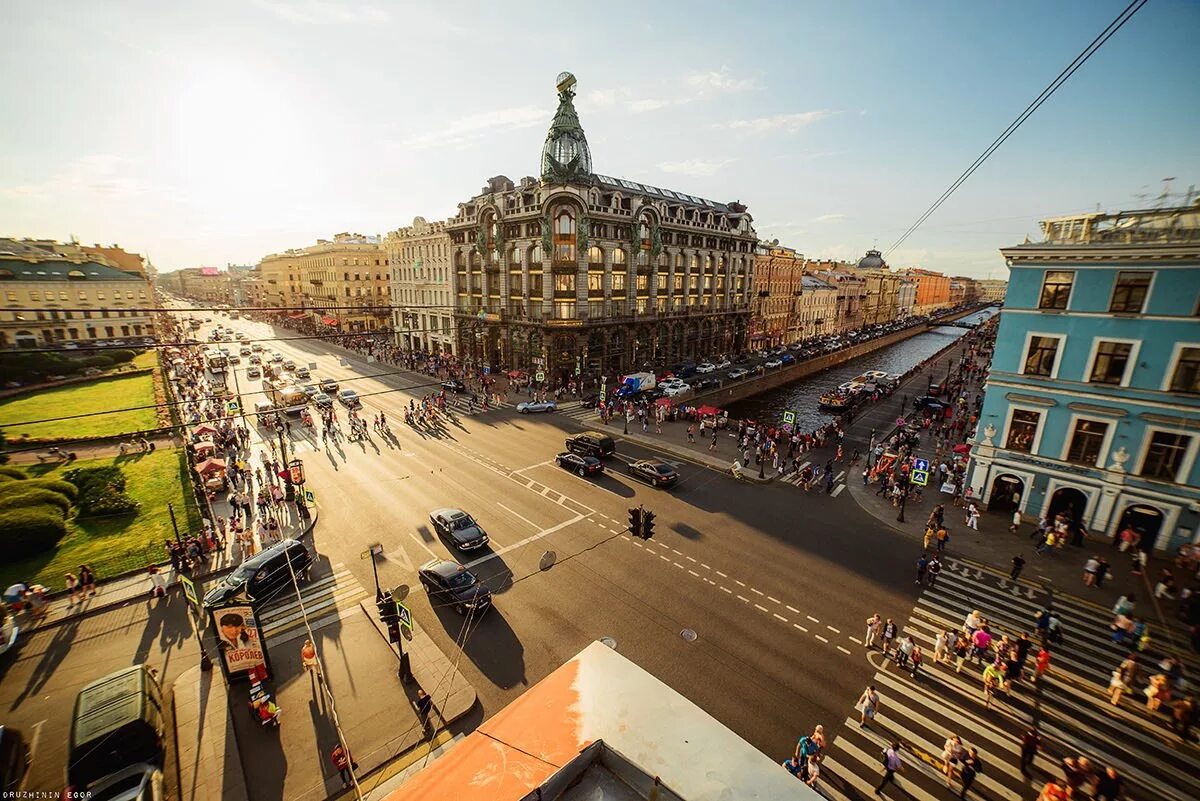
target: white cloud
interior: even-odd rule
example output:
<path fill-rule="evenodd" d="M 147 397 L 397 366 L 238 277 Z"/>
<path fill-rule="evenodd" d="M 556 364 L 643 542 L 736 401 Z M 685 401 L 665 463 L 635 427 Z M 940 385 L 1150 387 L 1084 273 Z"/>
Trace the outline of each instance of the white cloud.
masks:
<path fill-rule="evenodd" d="M 316 25 L 329 24 L 373 23 L 387 22 L 391 19 L 390 11 L 369 3 L 341 2 L 337 0 L 255 0 L 258 6 L 291 23 Z"/>
<path fill-rule="evenodd" d="M 781 130 L 788 133 L 793 133 L 812 124 L 840 113 L 832 110 L 816 110 L 805 112 L 778 114 L 764 117 L 736 120 L 718 124 L 714 127 L 736 130 L 742 130 L 752 133 L 764 133 L 777 130 Z"/>
<path fill-rule="evenodd" d="M 696 159 L 682 161 L 664 162 L 657 164 L 657 168 L 663 172 L 696 176 L 711 176 L 721 169 L 735 161 L 735 159 L 730 159 L 719 161 L 708 161 Z"/>
<path fill-rule="evenodd" d="M 730 75 L 728 67 L 724 66 L 718 71 L 708 71 L 689 75 L 686 79 L 686 84 L 702 94 L 709 92 L 742 92 L 758 88 L 759 84 L 754 78 L 736 78 Z"/>
<path fill-rule="evenodd" d="M 821 215 L 815 218 L 814 221 L 819 223 L 832 222 L 842 220 L 846 218 L 846 214 L 836 213 L 827 214 Z"/>
<path fill-rule="evenodd" d="M 29 199 L 47 199 L 56 200 L 66 197 L 85 195 L 100 196 L 107 200 L 125 199 L 149 192 L 149 188 L 139 180 L 131 176 L 129 159 L 112 154 L 90 154 L 76 159 L 45 180 L 38 182 L 11 186 L 0 190 L 7 196 Z"/>
<path fill-rule="evenodd" d="M 670 105 L 674 102 L 679 102 L 670 100 L 651 98 L 647 98 L 628 102 L 628 108 L 630 112 L 639 113 L 656 110 Z"/>
<path fill-rule="evenodd" d="M 439 130 L 432 130 L 413 135 L 399 143 L 404 147 L 417 150 L 446 145 L 460 146 L 495 131 L 521 129 L 541 125 L 549 126 L 554 113 L 535 106 L 521 106 L 478 113 L 453 120 Z"/>
<path fill-rule="evenodd" d="M 618 89 L 606 89 L 592 90 L 583 94 L 580 98 L 579 106 L 591 106 L 601 108 L 606 108 L 615 105 L 620 94 Z"/>

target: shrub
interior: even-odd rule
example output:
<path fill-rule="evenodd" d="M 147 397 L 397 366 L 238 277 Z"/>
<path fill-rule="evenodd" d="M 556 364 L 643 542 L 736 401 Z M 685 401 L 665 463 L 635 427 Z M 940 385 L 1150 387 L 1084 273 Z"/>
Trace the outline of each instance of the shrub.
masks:
<path fill-rule="evenodd" d="M 35 487 L 22 492 L 11 492 L 0 498 L 0 510 L 15 508 L 46 505 L 59 507 L 63 516 L 69 515 L 72 504 L 71 499 L 60 493 L 49 489 Z"/>
<path fill-rule="evenodd" d="M 37 479 L 29 479 L 25 481 L 13 481 L 0 483 L 0 498 L 13 493 L 22 493 L 35 488 L 48 489 L 65 496 L 72 501 L 76 500 L 79 492 L 75 485 L 63 480 L 48 478 L 41 478 Z"/>
<path fill-rule="evenodd" d="M 112 364 L 122 364 L 133 360 L 136 355 L 135 351 L 127 349 L 115 349 L 107 352 L 108 357 L 112 359 Z"/>
<path fill-rule="evenodd" d="M 16 509 L 0 510 L 0 548 L 5 554 L 6 559 L 16 560 L 54 549 L 66 533 L 66 524 L 58 508 L 51 506 L 33 506 Z"/>
<path fill-rule="evenodd" d="M 27 475 L 24 471 L 17 467 L 11 466 L 0 466 L 0 476 L 5 476 L 11 479 L 18 480 L 23 480 L 27 478 Z"/>
<path fill-rule="evenodd" d="M 78 503 L 81 516 L 100 516 L 130 513 L 138 510 L 138 503 L 125 493 L 126 483 L 123 471 L 118 467 L 110 466 L 75 468 L 67 471 L 63 474 L 64 478 L 78 489 Z"/>
<path fill-rule="evenodd" d="M 111 367 L 115 362 L 111 354 L 97 354 L 77 360 L 79 370 L 87 367 L 106 368 Z"/>

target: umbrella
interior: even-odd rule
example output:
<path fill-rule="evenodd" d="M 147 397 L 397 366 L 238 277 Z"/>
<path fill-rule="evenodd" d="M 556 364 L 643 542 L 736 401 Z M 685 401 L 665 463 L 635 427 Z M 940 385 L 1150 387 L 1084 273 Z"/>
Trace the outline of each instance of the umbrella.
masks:
<path fill-rule="evenodd" d="M 697 413 L 701 416 L 719 416 L 722 411 L 710 405 L 705 405 L 697 408 Z"/>
<path fill-rule="evenodd" d="M 970 449 L 969 445 L 965 443 L 957 445 L 953 448 L 953 452 L 959 454 L 964 454 L 969 453 Z"/>
<path fill-rule="evenodd" d="M 224 459 L 214 458 L 209 458 L 197 464 L 194 468 L 199 475 L 206 475 L 215 472 L 224 470 L 226 465 Z"/>
<path fill-rule="evenodd" d="M 672 402 L 670 398 L 663 397 L 656 400 L 656 406 L 671 406 Z"/>

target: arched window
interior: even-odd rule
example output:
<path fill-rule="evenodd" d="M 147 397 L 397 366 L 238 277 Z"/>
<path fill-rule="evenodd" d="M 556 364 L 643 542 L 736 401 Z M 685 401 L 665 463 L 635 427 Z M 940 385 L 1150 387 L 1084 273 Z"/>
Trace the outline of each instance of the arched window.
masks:
<path fill-rule="evenodd" d="M 597 246 L 590 246 L 588 253 L 589 264 L 593 265 L 602 266 L 604 262 L 604 254 L 602 249 Z"/>
<path fill-rule="evenodd" d="M 553 259 L 555 263 L 573 263 L 576 259 L 576 227 L 575 214 L 572 207 L 564 204 L 556 209 L 553 220 Z"/>
<path fill-rule="evenodd" d="M 521 263 L 521 254 L 519 248 L 513 247 L 509 254 L 509 262 L 510 266 L 519 266 Z"/>
<path fill-rule="evenodd" d="M 482 259 L 481 255 L 478 250 L 473 250 L 471 254 L 470 260 L 471 266 L 474 269 L 478 268 L 482 266 Z"/>
<path fill-rule="evenodd" d="M 614 266 L 619 265 L 627 265 L 627 259 L 625 251 L 620 248 L 613 249 L 613 262 Z"/>
<path fill-rule="evenodd" d="M 465 260 L 463 252 L 461 250 L 455 252 L 454 259 L 454 263 L 456 268 L 461 268 L 465 267 Z"/>
<path fill-rule="evenodd" d="M 698 255 L 693 254 L 691 257 L 690 265 L 693 275 L 699 271 L 700 264 Z"/>
<path fill-rule="evenodd" d="M 543 264 L 544 258 L 542 249 L 540 244 L 532 246 L 529 250 L 529 264 L 531 269 L 541 269 Z"/>
<path fill-rule="evenodd" d="M 675 266 L 677 271 L 682 271 L 684 267 L 684 257 L 681 253 L 677 253 L 675 257 Z"/>
<path fill-rule="evenodd" d="M 489 264 L 492 266 L 498 266 L 500 259 L 500 254 L 498 250 L 493 248 L 490 252 L 489 257 Z"/>

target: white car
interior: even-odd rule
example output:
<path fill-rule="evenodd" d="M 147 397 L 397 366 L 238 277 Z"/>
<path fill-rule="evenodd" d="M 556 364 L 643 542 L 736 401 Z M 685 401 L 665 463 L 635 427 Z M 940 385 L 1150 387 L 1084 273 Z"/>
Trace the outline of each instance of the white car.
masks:
<path fill-rule="evenodd" d="M 782 366 L 782 360 L 778 358 L 773 358 L 766 361 L 764 365 L 767 368 L 771 369 L 778 368 Z"/>
<path fill-rule="evenodd" d="M 714 372 L 717 369 L 715 365 L 709 362 L 702 362 L 696 366 L 696 372 L 702 374 L 706 374 Z"/>
<path fill-rule="evenodd" d="M 680 383 L 667 385 L 660 385 L 665 395 L 669 397 L 673 397 L 681 395 L 691 390 L 691 386 L 682 382 L 678 382 Z"/>
<path fill-rule="evenodd" d="M 724 369 L 728 368 L 732 366 L 732 363 L 729 359 L 725 358 L 718 361 L 715 366 L 718 369 Z"/>

